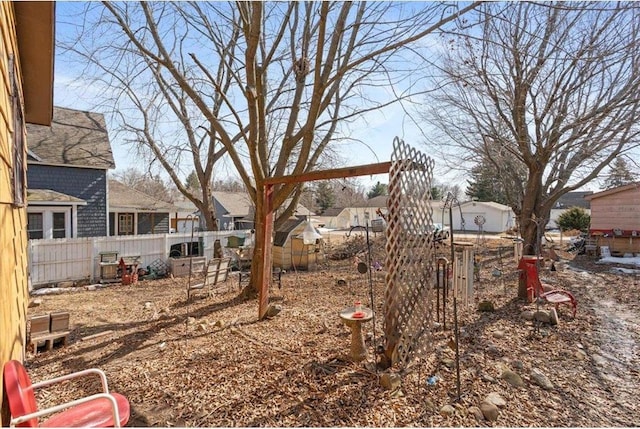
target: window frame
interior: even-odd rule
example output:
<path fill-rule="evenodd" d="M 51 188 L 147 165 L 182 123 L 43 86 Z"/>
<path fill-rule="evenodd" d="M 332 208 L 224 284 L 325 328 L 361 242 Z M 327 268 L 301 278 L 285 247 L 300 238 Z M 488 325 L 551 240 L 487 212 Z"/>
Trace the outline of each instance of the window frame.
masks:
<path fill-rule="evenodd" d="M 17 74 L 15 68 L 15 59 L 14 54 L 9 54 L 9 72 L 10 83 L 12 91 L 11 97 L 13 134 L 12 137 L 13 148 L 12 153 L 12 175 L 11 173 L 12 202 L 13 206 L 21 208 L 26 207 L 26 177 L 25 158 L 26 148 L 25 127 L 23 105 L 17 79 Z"/>
<path fill-rule="evenodd" d="M 44 211 L 33 211 L 27 213 L 27 237 L 29 240 L 36 239 L 45 239 L 45 215 Z M 40 219 L 40 229 L 33 229 L 33 223 L 29 221 L 31 216 L 35 215 L 39 215 Z M 31 237 L 31 233 L 39 230 L 41 237 Z"/>

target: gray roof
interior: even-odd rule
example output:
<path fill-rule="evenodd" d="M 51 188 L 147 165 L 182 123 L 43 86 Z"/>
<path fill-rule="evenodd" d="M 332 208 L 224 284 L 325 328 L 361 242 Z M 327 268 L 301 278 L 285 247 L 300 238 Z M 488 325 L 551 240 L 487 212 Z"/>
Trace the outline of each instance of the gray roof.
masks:
<path fill-rule="evenodd" d="M 381 195 L 370 199 L 366 200 L 365 205 L 365 207 L 376 207 L 380 208 L 383 207 L 387 207 L 387 201 L 389 197 L 388 195 Z"/>
<path fill-rule="evenodd" d="M 328 208 L 321 213 L 320 216 L 337 216 L 343 212 L 344 208 L 335 208 L 331 207 L 329 208 Z"/>
<path fill-rule="evenodd" d="M 305 222 L 305 218 L 302 216 L 287 219 L 275 232 L 273 244 L 276 246 L 283 247 L 287 241 L 290 233 L 298 226 L 302 223 Z"/>
<path fill-rule="evenodd" d="M 190 212 L 195 212 L 199 210 L 191 200 L 184 198 L 174 201 L 173 205 L 180 210 L 177 211 Z"/>
<path fill-rule="evenodd" d="M 233 217 L 243 217 L 252 213 L 252 204 L 249 195 L 244 192 L 230 192 L 216 191 L 211 193 L 213 197 L 227 212 L 219 215 L 227 215 Z"/>
<path fill-rule="evenodd" d="M 72 205 L 85 205 L 87 204 L 85 200 L 69 195 L 51 190 L 47 189 L 27 189 L 27 198 L 28 204 L 45 204 Z"/>
<path fill-rule="evenodd" d="M 171 204 L 139 191 L 116 180 L 110 179 L 108 183 L 108 189 L 109 211 L 114 212 L 134 211 L 137 212 L 161 212 L 165 213 L 178 211 L 176 207 Z"/>
<path fill-rule="evenodd" d="M 559 198 L 557 202 L 555 203 L 554 208 L 562 208 L 579 207 L 587 209 L 591 208 L 590 207 L 590 201 L 585 199 L 584 197 L 593 194 L 593 191 L 576 191 L 572 192 L 569 192 Z"/>
<path fill-rule="evenodd" d="M 107 131 L 104 116 L 100 113 L 81 111 L 58 107 L 54 107 L 51 127 L 32 124 L 27 124 L 27 143 L 29 151 L 36 155 L 34 160 L 45 164 L 64 165 L 100 169 L 113 169 L 115 165 Z"/>

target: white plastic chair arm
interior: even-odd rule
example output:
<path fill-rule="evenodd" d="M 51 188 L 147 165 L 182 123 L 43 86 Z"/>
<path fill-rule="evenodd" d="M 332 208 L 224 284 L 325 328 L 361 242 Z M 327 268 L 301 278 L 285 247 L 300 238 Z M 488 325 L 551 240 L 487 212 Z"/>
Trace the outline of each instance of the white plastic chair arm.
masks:
<path fill-rule="evenodd" d="M 80 377 L 88 375 L 98 375 L 101 381 L 103 389 L 103 393 L 109 393 L 108 385 L 107 380 L 105 373 L 101 370 L 96 368 L 93 368 L 84 370 L 61 376 L 46 380 L 41 381 L 37 383 L 32 383 L 32 388 L 36 389 L 47 386 L 66 381 Z"/>
<path fill-rule="evenodd" d="M 90 396 L 48 408 L 32 413 L 17 417 L 10 420 L 10 427 L 14 427 L 19 424 L 34 418 L 38 418 L 61 411 L 68 408 L 101 398 L 105 398 L 109 400 L 111 405 L 114 423 L 114 427 L 120 427 L 120 418 L 116 400 L 112 395 L 105 393 L 99 393 Z"/>

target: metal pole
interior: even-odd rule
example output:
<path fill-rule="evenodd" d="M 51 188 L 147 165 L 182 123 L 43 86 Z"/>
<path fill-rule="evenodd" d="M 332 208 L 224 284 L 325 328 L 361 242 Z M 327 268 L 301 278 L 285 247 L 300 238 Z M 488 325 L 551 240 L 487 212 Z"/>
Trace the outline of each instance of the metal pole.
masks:
<path fill-rule="evenodd" d="M 455 293 L 453 298 L 454 314 L 454 333 L 455 345 L 456 367 L 456 380 L 457 396 L 457 400 L 460 400 L 461 396 L 460 368 L 459 349 L 458 321 L 457 314 L 457 298 Z"/>

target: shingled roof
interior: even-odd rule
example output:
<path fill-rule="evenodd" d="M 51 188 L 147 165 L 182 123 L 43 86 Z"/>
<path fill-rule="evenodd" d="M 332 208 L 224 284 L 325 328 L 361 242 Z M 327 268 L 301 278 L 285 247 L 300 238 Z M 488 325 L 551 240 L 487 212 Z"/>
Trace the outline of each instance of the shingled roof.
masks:
<path fill-rule="evenodd" d="M 109 179 L 108 183 L 109 189 L 108 193 L 109 203 L 109 212 L 139 211 L 146 212 L 174 212 L 178 211 L 176 207 L 170 203 L 160 200 L 113 179 Z"/>
<path fill-rule="evenodd" d="M 28 149 L 37 157 L 29 161 L 45 164 L 62 165 L 100 169 L 113 169 L 115 165 L 107 131 L 104 116 L 99 113 L 76 110 L 58 107 L 54 107 L 51 127 L 33 124 L 27 124 L 27 135 Z"/>

